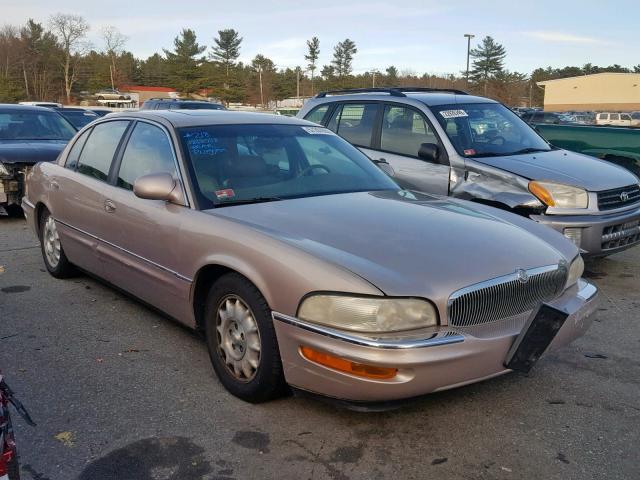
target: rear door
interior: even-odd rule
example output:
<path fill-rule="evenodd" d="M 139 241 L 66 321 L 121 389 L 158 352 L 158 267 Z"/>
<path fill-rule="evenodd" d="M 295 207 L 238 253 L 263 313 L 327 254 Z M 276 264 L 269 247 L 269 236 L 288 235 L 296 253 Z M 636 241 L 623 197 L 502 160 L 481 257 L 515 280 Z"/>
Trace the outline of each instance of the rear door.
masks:
<path fill-rule="evenodd" d="M 158 200 L 141 199 L 134 194 L 133 185 L 138 177 L 156 173 L 170 173 L 182 185 L 182 175 L 178 168 L 176 153 L 170 135 L 162 125 L 145 121 L 137 121 L 131 130 L 116 161 L 109 184 L 105 186 L 105 195 L 110 207 L 105 220 L 109 228 L 105 235 L 105 242 L 99 248 L 99 253 L 104 258 L 106 279 L 175 317 L 182 318 L 185 314 L 180 309 L 188 303 L 190 281 L 179 273 L 182 253 L 180 236 L 181 214 L 189 207 Z"/>
<path fill-rule="evenodd" d="M 53 180 L 57 186 L 54 196 L 54 216 L 58 224 L 62 243 L 71 262 L 82 268 L 100 275 L 102 274 L 102 265 L 96 254 L 97 245 L 109 229 L 104 222 L 106 196 L 105 191 L 112 161 L 118 150 L 125 132 L 130 124 L 129 120 L 114 120 L 100 123 L 83 133 L 74 144 L 67 159 L 64 169 Z"/>
<path fill-rule="evenodd" d="M 406 105 L 388 103 L 383 105 L 379 134 L 374 143 L 375 149 L 368 155 L 373 159 L 379 161 L 386 161 L 392 167 L 394 179 L 405 188 L 442 195 L 449 195 L 449 175 L 450 167 L 446 159 L 446 154 L 431 124 L 421 111 Z M 418 152 L 422 144 L 434 144 L 438 146 L 443 157 L 439 160 L 446 164 L 427 161 L 418 157 Z"/>
<path fill-rule="evenodd" d="M 377 123 L 379 113 L 379 104 L 374 102 L 348 102 L 338 104 L 334 110 L 328 122 L 327 127 L 358 148 L 371 158 L 374 153 L 372 149 L 372 143 L 374 136 L 374 129 Z"/>

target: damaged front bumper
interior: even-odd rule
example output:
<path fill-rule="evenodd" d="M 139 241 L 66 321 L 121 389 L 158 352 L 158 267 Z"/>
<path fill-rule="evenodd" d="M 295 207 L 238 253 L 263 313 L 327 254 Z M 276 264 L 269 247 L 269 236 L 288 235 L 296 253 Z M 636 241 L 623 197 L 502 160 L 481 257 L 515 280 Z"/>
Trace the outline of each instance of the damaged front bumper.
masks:
<path fill-rule="evenodd" d="M 528 315 L 478 329 L 464 329 L 445 325 L 412 335 L 367 337 L 309 323 L 293 317 L 274 312 L 273 317 L 286 381 L 296 389 L 351 402 L 385 402 L 409 398 L 485 380 L 511 371 L 504 366 L 506 355 L 526 322 Z M 548 348 L 555 349 L 570 342 L 584 333 L 591 323 L 593 314 L 596 309 L 597 288 L 581 278 L 578 284 L 570 288 L 548 305 L 566 313 L 568 317 Z M 302 353 L 303 346 L 308 348 L 359 364 L 396 368 L 398 373 L 392 378 L 384 379 L 364 378 L 327 367 L 309 360 Z"/>

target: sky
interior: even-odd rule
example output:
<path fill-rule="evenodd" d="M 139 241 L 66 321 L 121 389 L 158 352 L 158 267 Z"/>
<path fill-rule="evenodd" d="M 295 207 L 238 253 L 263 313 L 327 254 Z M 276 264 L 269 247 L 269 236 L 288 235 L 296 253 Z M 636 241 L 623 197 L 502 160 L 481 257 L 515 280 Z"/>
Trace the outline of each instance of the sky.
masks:
<path fill-rule="evenodd" d="M 395 7 L 392 2 L 352 0 L 292 1 L 145 0 L 97 2 L 93 0 L 0 0 L 0 24 L 22 25 L 29 18 L 46 23 L 50 15 L 60 12 L 82 15 L 91 25 L 89 39 L 96 48 L 101 49 L 100 29 L 112 24 L 128 37 L 126 48 L 142 59 L 172 46 L 175 37 L 183 27 L 195 30 L 200 44 L 211 46 L 218 30 L 234 27 L 243 37 L 240 60 L 247 62 L 259 53 L 271 58 L 279 68 L 305 66 L 306 40 L 316 35 L 320 40 L 320 66 L 330 62 L 334 45 L 348 37 L 356 42 L 358 50 L 353 63 L 355 73 L 395 66 L 401 71 L 417 73 L 461 73 L 465 68 L 467 47 L 465 33 L 473 34 L 472 46 L 484 36 L 491 35 L 507 49 L 506 69 L 528 73 L 537 67 L 593 64 L 603 66 L 617 63 L 629 67 L 640 64 L 638 25 L 640 3 L 636 0 L 540 0 L 523 2 L 516 0 L 420 0 L 403 0 Z"/>

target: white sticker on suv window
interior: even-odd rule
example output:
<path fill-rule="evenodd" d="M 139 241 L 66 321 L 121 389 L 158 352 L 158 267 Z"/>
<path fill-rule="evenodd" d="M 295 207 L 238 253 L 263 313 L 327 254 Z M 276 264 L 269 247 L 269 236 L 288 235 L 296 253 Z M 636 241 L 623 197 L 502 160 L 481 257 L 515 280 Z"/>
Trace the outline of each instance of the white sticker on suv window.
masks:
<path fill-rule="evenodd" d="M 468 115 L 464 110 L 458 109 L 456 110 L 444 110 L 440 112 L 440 115 L 444 118 L 449 119 L 451 118 L 468 117 Z"/>
<path fill-rule="evenodd" d="M 307 133 L 315 135 L 333 135 L 334 133 L 330 130 L 326 128 L 320 127 L 303 127 L 301 128 L 307 132 Z"/>

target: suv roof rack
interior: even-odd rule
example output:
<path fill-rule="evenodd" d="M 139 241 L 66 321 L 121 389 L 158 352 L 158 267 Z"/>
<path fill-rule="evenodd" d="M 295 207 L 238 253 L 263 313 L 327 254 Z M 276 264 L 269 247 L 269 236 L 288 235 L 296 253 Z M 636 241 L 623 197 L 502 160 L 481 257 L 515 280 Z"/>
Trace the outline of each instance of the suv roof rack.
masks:
<path fill-rule="evenodd" d="M 213 103 L 206 100 L 194 99 L 174 98 L 170 98 L 154 97 L 147 100 L 147 101 L 151 100 L 158 101 L 181 101 L 186 102 L 184 101 L 192 102 L 196 102 Z"/>
<path fill-rule="evenodd" d="M 315 98 L 323 98 L 328 95 L 341 94 L 377 93 L 387 93 L 391 96 L 402 97 L 406 97 L 405 92 L 434 92 L 451 93 L 461 95 L 468 95 L 468 93 L 464 91 L 456 89 L 420 87 L 391 87 L 387 88 L 383 87 L 378 87 L 374 88 L 360 88 L 336 90 L 330 90 L 318 93 Z"/>

